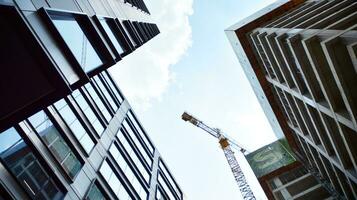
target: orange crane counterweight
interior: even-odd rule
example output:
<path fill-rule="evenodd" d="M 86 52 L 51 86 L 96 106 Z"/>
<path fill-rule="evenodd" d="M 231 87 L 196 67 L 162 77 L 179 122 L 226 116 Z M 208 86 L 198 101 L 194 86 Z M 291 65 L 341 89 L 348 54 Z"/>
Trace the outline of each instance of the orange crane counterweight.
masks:
<path fill-rule="evenodd" d="M 233 146 L 237 148 L 243 155 L 246 151 L 232 139 L 226 135 L 222 133 L 221 132 L 220 130 L 216 128 L 212 128 L 206 125 L 201 121 L 186 112 L 185 111 L 182 115 L 182 120 L 187 121 L 200 128 L 207 132 L 219 140 L 219 143 L 224 152 L 226 158 L 234 176 L 244 200 L 254 200 L 256 199 L 248 184 L 236 158 L 235 159 L 234 153 L 229 146 Z"/>

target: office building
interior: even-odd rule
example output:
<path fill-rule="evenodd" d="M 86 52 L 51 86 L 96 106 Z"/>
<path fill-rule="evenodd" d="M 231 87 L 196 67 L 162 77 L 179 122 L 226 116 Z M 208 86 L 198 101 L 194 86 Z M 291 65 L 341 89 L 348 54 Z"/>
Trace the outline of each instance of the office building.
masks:
<path fill-rule="evenodd" d="M 357 2 L 353 0 L 284 0 L 278 1 L 228 28 L 226 34 L 255 93 L 273 129 L 278 137 L 287 139 L 296 156 L 309 168 L 316 170 L 320 178 L 327 181 L 338 195 L 347 199 L 357 199 L 357 122 L 357 76 L 356 52 L 357 36 L 356 30 L 357 24 Z"/>
<path fill-rule="evenodd" d="M 107 69 L 151 39 L 160 32 L 158 28 L 151 20 L 149 11 L 142 0 L 50 0 L 0 0 L 0 96 L 0 199 L 66 199 L 70 200 L 81 199 L 93 200 L 106 199 L 140 199 L 144 200 L 159 199 L 183 199 L 181 190 L 165 163 Z"/>

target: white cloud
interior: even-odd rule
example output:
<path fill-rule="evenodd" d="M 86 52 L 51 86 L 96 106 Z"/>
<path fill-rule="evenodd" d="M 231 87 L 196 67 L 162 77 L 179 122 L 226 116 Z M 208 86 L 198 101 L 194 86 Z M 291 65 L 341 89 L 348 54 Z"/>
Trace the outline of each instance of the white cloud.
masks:
<path fill-rule="evenodd" d="M 192 43 L 191 30 L 188 17 L 193 14 L 193 0 L 156 0 L 151 2 L 147 2 L 149 8 L 152 14 L 152 17 L 159 27 L 161 33 L 146 44 L 139 48 L 130 55 L 121 61 L 115 66 L 111 68 L 112 74 L 119 84 L 124 93 L 134 108 L 142 110 L 148 108 L 152 101 L 159 100 L 170 84 L 174 79 L 174 75 L 170 70 L 170 66 L 176 64 L 185 53 Z"/>

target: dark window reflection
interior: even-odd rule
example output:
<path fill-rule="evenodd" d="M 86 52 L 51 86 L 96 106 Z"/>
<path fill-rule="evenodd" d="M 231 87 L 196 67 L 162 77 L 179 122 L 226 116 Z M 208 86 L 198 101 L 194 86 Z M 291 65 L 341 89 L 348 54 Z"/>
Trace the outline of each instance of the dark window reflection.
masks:
<path fill-rule="evenodd" d="M 85 34 L 76 20 L 73 16 L 57 15 L 51 14 L 52 21 L 75 57 L 76 59 L 81 65 L 85 72 L 90 71 L 98 67 L 103 64 L 97 53 Z"/>
<path fill-rule="evenodd" d="M 101 19 L 99 20 L 106 33 L 115 47 L 115 48 L 119 54 L 125 53 L 124 52 L 124 51 L 117 38 L 114 34 L 108 23 L 105 19 Z"/>
<path fill-rule="evenodd" d="M 73 152 L 69 147 L 66 142 L 44 112 L 45 111 L 40 111 L 34 115 L 29 118 L 29 120 L 45 143 L 54 156 L 61 165 L 72 178 L 80 171 L 82 165 L 77 158 Z M 37 122 L 43 121 L 36 126 L 32 122 L 39 123 Z"/>
<path fill-rule="evenodd" d="M 11 128 L 0 134 L 0 155 L 1 159 L 5 166 L 9 168 L 21 185 L 26 191 L 32 199 L 45 199 L 52 200 L 63 199 L 64 195 L 63 193 L 56 184 L 53 180 L 46 172 L 44 168 L 29 147 L 14 128 Z"/>
<path fill-rule="evenodd" d="M 92 184 L 85 199 L 86 200 L 104 200 L 106 199 L 101 191 L 96 184 Z"/>

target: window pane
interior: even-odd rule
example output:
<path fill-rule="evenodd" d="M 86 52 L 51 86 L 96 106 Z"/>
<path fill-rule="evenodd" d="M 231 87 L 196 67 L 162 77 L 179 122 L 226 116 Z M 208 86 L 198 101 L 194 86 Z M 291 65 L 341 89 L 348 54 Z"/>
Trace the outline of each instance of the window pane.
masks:
<path fill-rule="evenodd" d="M 142 200 L 146 200 L 147 196 L 147 193 L 142 185 L 132 170 L 129 165 L 124 158 L 120 152 L 117 148 L 117 146 L 113 143 L 111 146 L 109 152 L 110 150 L 111 155 L 114 159 L 114 160 L 118 165 L 120 168 L 124 173 L 126 177 L 130 182 Z"/>
<path fill-rule="evenodd" d="M 129 134 L 130 137 L 134 142 L 136 146 L 139 150 L 142 155 L 148 164 L 150 166 L 151 166 L 152 160 L 150 158 L 148 153 L 147 153 L 138 139 L 136 135 L 133 131 L 131 127 L 129 125 L 127 121 L 128 120 L 124 120 L 123 125 L 126 130 Z"/>
<path fill-rule="evenodd" d="M 77 60 L 81 65 L 85 72 L 90 71 L 98 67 L 103 64 L 101 60 L 92 45 L 76 20 L 73 16 L 67 16 L 61 15 L 51 14 L 52 21 L 61 35 L 64 40 Z"/>
<path fill-rule="evenodd" d="M 104 200 L 105 198 L 103 194 L 97 186 L 96 184 L 92 184 L 92 186 L 91 186 L 85 199 L 88 200 Z"/>
<path fill-rule="evenodd" d="M 70 108 L 65 100 L 61 99 L 61 100 L 55 103 L 54 105 L 64 120 L 70 128 L 73 134 L 82 146 L 87 153 L 90 153 L 91 150 L 94 146 L 94 141 L 91 139 L 86 131 L 75 115 L 71 108 Z"/>
<path fill-rule="evenodd" d="M 0 156 L 5 166 L 7 166 L 14 175 L 21 185 L 29 195 L 33 199 L 41 199 L 41 197 L 45 196 L 49 199 L 60 200 L 58 199 L 63 199 L 64 195 L 63 193 L 53 181 L 52 179 L 46 172 L 29 147 L 14 128 L 10 128 L 0 134 Z"/>
<path fill-rule="evenodd" d="M 103 83 L 98 76 L 95 76 L 94 79 L 97 84 L 98 85 L 100 89 L 103 93 L 106 99 L 107 99 L 110 104 L 110 105 L 115 112 L 118 108 L 118 107 L 114 101 L 112 97 L 109 93 L 107 89 L 103 84 Z"/>
<path fill-rule="evenodd" d="M 40 111 L 34 115 L 29 118 L 30 123 L 33 125 L 39 136 L 42 138 L 45 144 L 49 149 L 53 155 L 68 174 L 73 178 L 81 169 L 82 165 L 67 144 L 56 128 L 52 123 L 47 116 L 44 111 Z M 44 122 L 38 123 L 40 118 Z M 34 126 L 37 122 L 38 126 Z"/>
<path fill-rule="evenodd" d="M 119 94 L 119 93 L 116 86 L 113 83 L 107 74 L 108 73 L 103 72 L 102 74 L 103 76 L 106 81 L 106 82 L 114 93 L 120 104 L 123 100 L 124 100 L 121 94 Z"/>
<path fill-rule="evenodd" d="M 181 191 L 178 187 L 176 183 L 173 179 L 171 175 L 164 164 L 163 164 L 161 160 L 159 162 L 159 166 L 162 171 L 166 177 L 169 181 L 170 185 L 172 186 L 179 197 L 181 197 Z"/>
<path fill-rule="evenodd" d="M 115 47 L 119 54 L 125 53 L 124 52 L 124 51 L 119 42 L 113 33 L 112 29 L 109 26 L 106 20 L 105 19 L 101 19 L 99 20 L 102 26 L 109 37 L 111 41 Z"/>
<path fill-rule="evenodd" d="M 85 86 L 93 100 L 95 102 L 99 109 L 102 113 L 107 121 L 108 122 L 110 121 L 111 117 L 111 116 L 108 111 L 107 109 L 100 98 L 97 93 L 94 89 L 90 83 L 86 84 Z"/>
<path fill-rule="evenodd" d="M 147 136 L 141 128 L 136 120 L 132 114 L 130 110 L 128 113 L 129 118 L 132 123 L 143 140 L 146 145 L 149 149 L 152 154 L 154 152 L 154 148 L 153 146 L 147 137 Z"/>
<path fill-rule="evenodd" d="M 150 177 L 149 173 L 144 166 L 143 162 L 142 162 L 134 151 L 130 144 L 129 144 L 127 140 L 124 136 L 122 130 L 120 132 L 119 130 L 116 136 L 130 157 L 133 162 L 140 172 L 141 174 L 149 185 Z"/>
<path fill-rule="evenodd" d="M 167 184 L 162 177 L 160 173 L 159 173 L 158 177 L 158 181 L 161 186 L 162 186 L 167 195 L 168 195 L 170 200 L 176 199 L 173 194 L 171 190 L 169 188 Z"/>
<path fill-rule="evenodd" d="M 119 179 L 116 175 L 113 170 L 108 163 L 105 159 L 99 171 L 105 180 L 112 190 L 117 196 L 120 200 L 121 200 L 132 199 L 130 198 L 128 193 L 122 185 Z"/>

